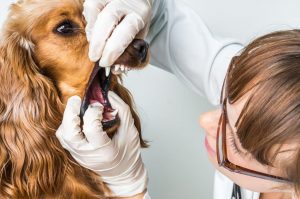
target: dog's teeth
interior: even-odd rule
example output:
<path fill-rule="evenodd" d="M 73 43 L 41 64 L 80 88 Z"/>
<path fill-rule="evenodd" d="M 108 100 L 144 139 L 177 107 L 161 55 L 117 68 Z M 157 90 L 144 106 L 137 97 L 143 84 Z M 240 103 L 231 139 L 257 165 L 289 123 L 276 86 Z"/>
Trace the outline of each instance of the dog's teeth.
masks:
<path fill-rule="evenodd" d="M 125 67 L 124 65 L 121 65 L 121 71 L 124 71 Z"/>
<path fill-rule="evenodd" d="M 120 65 L 115 65 L 115 71 L 118 71 L 120 67 Z"/>
<path fill-rule="evenodd" d="M 110 113 L 113 117 L 117 117 L 116 116 L 118 112 L 117 108 L 116 110 Z"/>
<path fill-rule="evenodd" d="M 110 73 L 111 68 L 110 67 L 106 67 L 105 69 L 106 75 L 106 77 L 108 77 Z"/>

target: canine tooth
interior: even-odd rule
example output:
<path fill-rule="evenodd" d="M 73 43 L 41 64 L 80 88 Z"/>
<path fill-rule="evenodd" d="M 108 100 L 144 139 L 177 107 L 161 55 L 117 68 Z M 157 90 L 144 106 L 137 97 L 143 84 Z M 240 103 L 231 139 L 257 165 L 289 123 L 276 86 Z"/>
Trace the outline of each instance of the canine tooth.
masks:
<path fill-rule="evenodd" d="M 108 77 L 110 73 L 110 67 L 106 67 L 105 69 L 106 73 L 106 77 Z"/>
<path fill-rule="evenodd" d="M 114 118 L 117 114 L 118 112 L 117 108 L 115 111 L 111 112 L 111 114 Z"/>

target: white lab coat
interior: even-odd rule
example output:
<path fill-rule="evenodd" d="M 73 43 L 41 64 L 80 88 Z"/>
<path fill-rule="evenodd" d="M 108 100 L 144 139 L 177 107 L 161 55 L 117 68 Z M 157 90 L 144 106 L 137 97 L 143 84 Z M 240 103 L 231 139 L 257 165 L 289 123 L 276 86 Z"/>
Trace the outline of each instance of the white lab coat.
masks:
<path fill-rule="evenodd" d="M 154 10 L 149 34 L 147 38 L 150 45 L 152 59 L 150 63 L 172 73 L 178 77 L 182 82 L 197 93 L 208 98 L 211 103 L 215 105 L 219 104 L 220 93 L 224 78 L 231 59 L 235 55 L 243 48 L 243 45 L 231 39 L 216 39 L 210 32 L 199 16 L 190 8 L 179 1 L 173 0 L 154 0 Z M 233 186 L 233 182 L 219 172 L 215 172 L 214 199 L 231 199 Z M 241 189 L 243 199 L 258 199 L 260 194 L 243 189 Z"/>

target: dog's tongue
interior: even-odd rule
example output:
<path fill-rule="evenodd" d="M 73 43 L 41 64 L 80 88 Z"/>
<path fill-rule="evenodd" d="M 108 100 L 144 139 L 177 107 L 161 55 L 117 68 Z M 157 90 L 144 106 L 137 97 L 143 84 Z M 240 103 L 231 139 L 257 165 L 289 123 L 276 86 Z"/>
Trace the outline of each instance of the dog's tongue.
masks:
<path fill-rule="evenodd" d="M 108 92 L 111 76 L 110 74 L 107 78 L 105 74 L 105 69 L 99 67 L 98 63 L 96 63 L 94 67 L 93 71 L 90 77 L 85 93 L 83 101 L 81 108 L 80 115 L 82 118 L 90 103 L 100 102 L 103 105 L 105 109 L 104 111 L 112 111 L 111 106 L 108 100 Z"/>
<path fill-rule="evenodd" d="M 100 102 L 101 104 L 105 104 L 105 100 L 102 93 L 102 89 L 101 89 L 99 84 L 99 80 L 98 76 L 96 76 L 91 85 L 89 89 L 91 90 L 88 93 L 87 99 L 89 100 L 89 104 L 94 104 L 92 103 Z"/>
<path fill-rule="evenodd" d="M 103 119 L 105 121 L 109 121 L 113 119 L 111 112 L 114 110 L 108 106 L 107 105 L 108 103 L 106 99 L 104 98 L 102 88 L 101 90 L 99 83 L 99 79 L 97 75 L 91 85 L 90 90 L 88 94 L 89 104 L 91 104 L 99 102 L 104 106 Z"/>

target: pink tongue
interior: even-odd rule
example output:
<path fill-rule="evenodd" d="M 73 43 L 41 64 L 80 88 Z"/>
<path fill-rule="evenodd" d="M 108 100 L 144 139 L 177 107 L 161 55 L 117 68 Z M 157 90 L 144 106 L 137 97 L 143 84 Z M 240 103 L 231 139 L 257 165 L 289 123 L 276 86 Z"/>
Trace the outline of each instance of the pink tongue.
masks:
<path fill-rule="evenodd" d="M 100 86 L 98 82 L 98 78 L 96 77 L 97 79 L 93 81 L 89 95 L 89 103 L 91 104 L 96 102 L 100 102 L 103 106 L 104 102 L 104 98 L 102 94 L 102 92 Z"/>
<path fill-rule="evenodd" d="M 96 77 L 91 86 L 91 91 L 90 89 L 88 100 L 89 98 L 89 103 L 91 104 L 99 102 L 103 105 L 105 104 L 105 100 L 103 96 L 101 88 L 98 82 L 98 77 Z M 103 117 L 104 121 L 109 121 L 113 119 L 112 114 L 111 116 L 110 111 L 113 111 L 109 109 L 110 108 L 104 107 Z"/>

